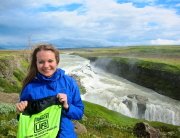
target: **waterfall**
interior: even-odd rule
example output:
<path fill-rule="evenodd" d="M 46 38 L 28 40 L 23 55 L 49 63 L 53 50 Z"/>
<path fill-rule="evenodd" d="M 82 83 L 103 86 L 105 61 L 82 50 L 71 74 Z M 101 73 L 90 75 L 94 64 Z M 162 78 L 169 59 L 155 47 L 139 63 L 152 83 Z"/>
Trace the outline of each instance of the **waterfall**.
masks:
<path fill-rule="evenodd" d="M 178 109 L 174 109 L 168 108 L 170 109 L 166 108 L 162 108 L 162 106 L 158 105 L 148 104 L 147 107 L 145 114 L 145 119 L 148 120 L 158 121 L 167 123 L 171 124 L 175 124 L 180 125 L 178 121 L 179 121 L 180 113 L 179 114 Z"/>
<path fill-rule="evenodd" d="M 140 118 L 145 119 L 151 121 L 157 121 L 180 126 L 180 101 L 175 100 L 165 96 L 159 94 L 152 90 L 138 85 L 127 80 L 112 74 L 103 71 L 103 70 L 96 68 L 90 64 L 90 61 L 84 58 L 78 56 L 72 55 L 68 55 L 64 54 L 66 55 L 61 55 L 61 61 L 59 66 L 66 71 L 67 74 L 73 74 L 79 76 L 82 84 L 86 89 L 87 92 L 81 96 L 83 100 L 98 104 L 103 106 L 109 109 L 113 110 L 130 117 L 136 118 Z"/>

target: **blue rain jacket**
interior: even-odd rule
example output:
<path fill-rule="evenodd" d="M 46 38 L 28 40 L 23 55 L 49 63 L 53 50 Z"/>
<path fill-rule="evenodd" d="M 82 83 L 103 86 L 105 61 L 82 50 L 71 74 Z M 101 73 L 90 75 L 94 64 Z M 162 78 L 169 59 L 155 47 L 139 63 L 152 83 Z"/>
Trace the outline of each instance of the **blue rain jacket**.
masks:
<path fill-rule="evenodd" d="M 29 83 L 26 86 L 22 91 L 20 97 L 20 101 L 29 100 L 27 101 L 34 100 L 35 100 L 50 96 L 54 96 L 58 94 L 59 93 L 63 93 L 67 94 L 68 101 L 69 107 L 68 111 L 67 111 L 63 109 L 61 118 L 60 127 L 61 128 L 59 131 L 58 138 L 75 138 L 77 137 L 75 132 L 74 131 L 74 125 L 71 120 L 78 120 L 82 118 L 84 111 L 84 106 L 80 96 L 80 92 L 77 84 L 75 80 L 71 77 L 67 75 L 65 75 L 65 71 L 61 69 L 57 69 L 55 73 L 49 78 L 39 73 L 37 73 L 36 77 Z"/>

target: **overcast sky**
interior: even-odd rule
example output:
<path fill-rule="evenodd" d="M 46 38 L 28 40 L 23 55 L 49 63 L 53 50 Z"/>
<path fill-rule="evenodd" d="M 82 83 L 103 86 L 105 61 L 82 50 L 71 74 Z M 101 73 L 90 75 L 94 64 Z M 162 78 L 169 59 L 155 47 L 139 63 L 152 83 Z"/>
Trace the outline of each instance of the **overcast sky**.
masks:
<path fill-rule="evenodd" d="M 42 42 L 64 41 L 73 40 L 76 42 L 80 41 L 89 42 L 95 42 L 105 45 L 123 46 L 126 45 L 141 45 L 164 44 L 180 44 L 180 0 L 0 0 L 0 47 L 16 46 L 17 45 L 26 46 L 29 40 L 31 43 Z"/>

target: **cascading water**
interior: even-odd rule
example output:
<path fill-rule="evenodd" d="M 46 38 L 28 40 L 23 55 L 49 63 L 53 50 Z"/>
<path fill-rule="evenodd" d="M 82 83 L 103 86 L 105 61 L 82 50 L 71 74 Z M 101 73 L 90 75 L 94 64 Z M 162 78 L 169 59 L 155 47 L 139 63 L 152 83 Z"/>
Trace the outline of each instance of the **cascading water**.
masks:
<path fill-rule="evenodd" d="M 82 99 L 87 101 L 101 105 L 110 109 L 121 113 L 130 117 L 141 118 L 152 121 L 158 121 L 162 122 L 176 125 L 180 125 L 180 101 L 175 100 L 159 94 L 154 91 L 130 82 L 122 78 L 106 72 L 100 69 L 96 68 L 91 65 L 89 60 L 75 55 L 62 54 L 61 57 L 60 67 L 66 71 L 66 73 L 79 76 L 82 84 L 86 89 L 87 92 L 83 95 L 82 94 Z"/>

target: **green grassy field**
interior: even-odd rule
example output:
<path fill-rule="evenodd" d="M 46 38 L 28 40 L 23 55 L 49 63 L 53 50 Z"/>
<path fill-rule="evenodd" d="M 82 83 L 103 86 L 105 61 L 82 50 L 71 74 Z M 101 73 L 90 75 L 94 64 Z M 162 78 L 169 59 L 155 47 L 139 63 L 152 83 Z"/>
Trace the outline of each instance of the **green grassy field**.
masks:
<path fill-rule="evenodd" d="M 131 46 L 127 47 L 121 47 L 101 48 L 75 49 L 70 49 L 71 53 L 81 55 L 79 56 L 88 57 L 120 57 L 141 59 L 142 60 L 155 62 L 169 64 L 174 66 L 174 65 L 180 68 L 180 46 Z M 67 52 L 66 50 L 62 50 L 62 52 Z"/>

